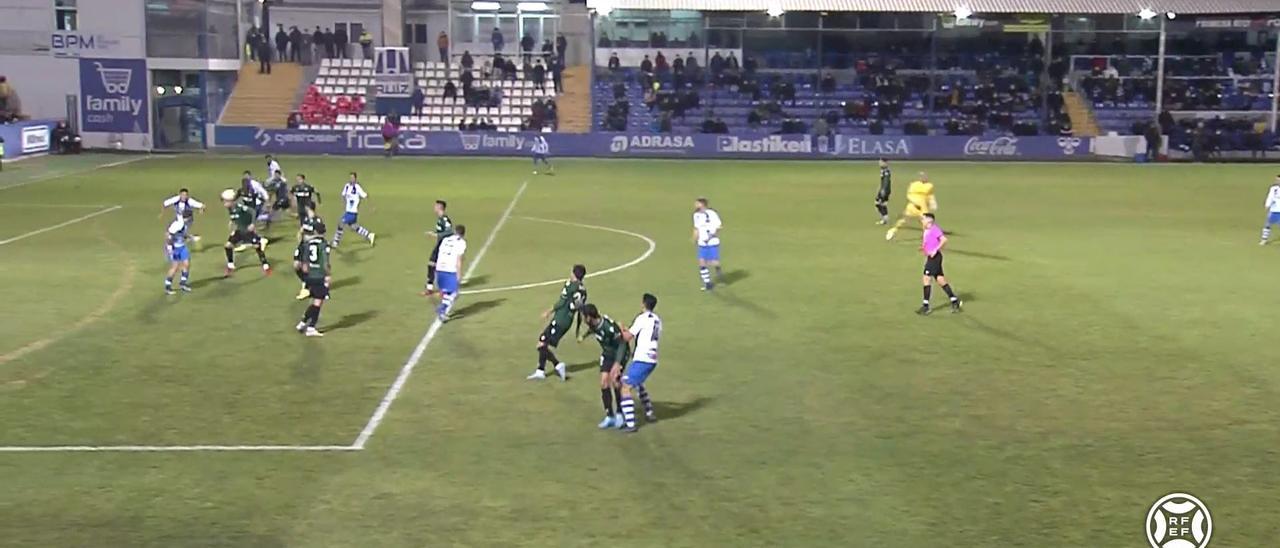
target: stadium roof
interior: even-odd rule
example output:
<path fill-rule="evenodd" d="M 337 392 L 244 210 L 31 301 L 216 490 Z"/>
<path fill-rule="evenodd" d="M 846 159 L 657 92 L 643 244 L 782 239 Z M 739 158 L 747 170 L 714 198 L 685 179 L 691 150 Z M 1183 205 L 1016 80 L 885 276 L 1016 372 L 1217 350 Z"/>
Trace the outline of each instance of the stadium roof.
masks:
<path fill-rule="evenodd" d="M 1135 14 L 1146 7 L 1158 12 L 1173 12 L 1179 14 L 1223 14 L 1280 13 L 1280 0 L 588 0 L 589 7 L 607 4 L 613 9 L 731 11 L 764 11 L 771 6 L 779 6 L 786 11 L 907 12 L 929 12 L 944 13 L 954 11 L 958 6 L 966 5 L 975 13 L 1011 13 L 1034 14 L 1040 13 L 1091 14 Z"/>

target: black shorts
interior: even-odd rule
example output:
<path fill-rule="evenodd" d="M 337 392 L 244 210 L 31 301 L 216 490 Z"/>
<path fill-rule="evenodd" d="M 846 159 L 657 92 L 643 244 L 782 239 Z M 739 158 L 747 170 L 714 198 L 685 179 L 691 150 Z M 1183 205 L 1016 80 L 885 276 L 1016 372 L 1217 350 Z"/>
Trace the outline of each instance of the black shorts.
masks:
<path fill-rule="evenodd" d="M 567 326 L 559 326 L 554 320 L 546 326 L 541 334 L 539 338 L 539 342 L 544 343 L 549 347 L 554 348 L 558 347 L 558 344 L 567 331 Z"/>
<path fill-rule="evenodd" d="M 273 204 L 273 210 L 286 210 L 290 208 L 290 201 L 286 198 L 278 198 Z"/>
<path fill-rule="evenodd" d="M 926 276 L 935 277 L 944 276 L 943 263 L 943 256 L 941 252 L 937 252 L 931 257 L 927 258 L 924 266 L 923 273 Z"/>
<path fill-rule="evenodd" d="M 327 300 L 329 297 L 329 289 L 326 285 L 323 280 L 307 280 L 306 286 L 312 299 L 320 299 Z"/>
<path fill-rule="evenodd" d="M 233 245 L 248 244 L 257 245 L 260 239 L 256 232 L 248 230 L 236 230 L 228 237 L 228 243 Z"/>
<path fill-rule="evenodd" d="M 438 237 L 430 257 L 430 264 L 434 265 L 437 262 L 439 253 L 443 238 L 442 237 Z"/>
<path fill-rule="evenodd" d="M 875 200 L 875 205 L 887 205 L 890 199 L 890 195 L 887 193 L 877 193 Z"/>
<path fill-rule="evenodd" d="M 615 364 L 620 365 L 624 367 L 629 360 L 629 349 L 624 349 L 621 361 L 615 361 L 616 351 L 606 351 L 602 353 L 600 360 L 600 372 L 609 372 Z"/>

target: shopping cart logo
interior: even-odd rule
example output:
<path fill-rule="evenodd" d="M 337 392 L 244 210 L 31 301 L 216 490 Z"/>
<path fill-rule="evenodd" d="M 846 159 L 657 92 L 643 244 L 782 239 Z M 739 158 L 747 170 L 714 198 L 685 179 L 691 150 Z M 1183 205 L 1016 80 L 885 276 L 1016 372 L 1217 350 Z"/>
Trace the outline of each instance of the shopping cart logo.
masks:
<path fill-rule="evenodd" d="M 79 61 L 82 129 L 87 132 L 118 133 L 149 133 L 149 98 L 146 83 L 146 61 L 141 59 L 83 59 Z"/>
<path fill-rule="evenodd" d="M 463 149 L 467 151 L 476 151 L 480 149 L 482 142 L 482 134 L 460 134 L 460 137 Z"/>
<path fill-rule="evenodd" d="M 108 93 L 124 95 L 128 93 L 133 75 L 133 70 L 128 68 L 105 68 L 101 63 L 95 62 L 94 64 L 98 70 L 104 90 Z"/>

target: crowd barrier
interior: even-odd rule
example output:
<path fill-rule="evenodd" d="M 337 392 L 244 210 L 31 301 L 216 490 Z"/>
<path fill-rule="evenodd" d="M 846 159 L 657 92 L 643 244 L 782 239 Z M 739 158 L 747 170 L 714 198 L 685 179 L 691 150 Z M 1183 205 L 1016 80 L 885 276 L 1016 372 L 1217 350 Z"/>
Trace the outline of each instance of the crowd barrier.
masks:
<path fill-rule="evenodd" d="M 492 156 L 522 156 L 530 154 L 534 136 L 546 137 L 552 156 L 618 158 L 702 158 L 843 159 L 854 158 L 1039 160 L 1086 159 L 1092 157 L 1090 137 L 1006 137 L 839 135 L 827 136 L 748 134 L 715 135 L 707 134 L 595 133 L 591 134 L 462 132 L 403 132 L 399 138 L 399 153 L 403 155 Z M 251 143 L 230 143 L 220 137 L 217 144 L 248 145 L 258 152 L 290 154 L 374 154 L 383 152 L 383 138 L 376 132 L 259 129 L 253 135 Z"/>

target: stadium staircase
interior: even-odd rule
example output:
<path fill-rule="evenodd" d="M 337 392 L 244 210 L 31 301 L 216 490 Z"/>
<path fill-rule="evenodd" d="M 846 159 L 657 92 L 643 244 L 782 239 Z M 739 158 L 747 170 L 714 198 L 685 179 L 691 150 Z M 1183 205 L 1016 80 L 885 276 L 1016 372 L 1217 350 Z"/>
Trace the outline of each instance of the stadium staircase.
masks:
<path fill-rule="evenodd" d="M 559 131 L 567 133 L 589 133 L 592 125 L 591 67 L 586 65 L 580 65 L 567 68 L 564 72 L 563 77 L 564 91 L 558 99 L 559 115 Z"/>
<path fill-rule="evenodd" d="M 1100 130 L 1096 117 L 1089 105 L 1081 95 L 1074 91 L 1064 91 L 1063 96 L 1065 110 L 1070 119 L 1075 136 L 1086 137 L 1099 136 Z"/>
<path fill-rule="evenodd" d="M 296 91 L 305 79 L 306 72 L 303 67 L 295 63 L 277 63 L 273 65 L 271 74 L 259 74 L 257 63 L 243 64 L 228 105 L 220 121 L 223 125 L 237 125 L 256 126 L 266 128 L 286 128 L 289 113 L 294 109 Z"/>

